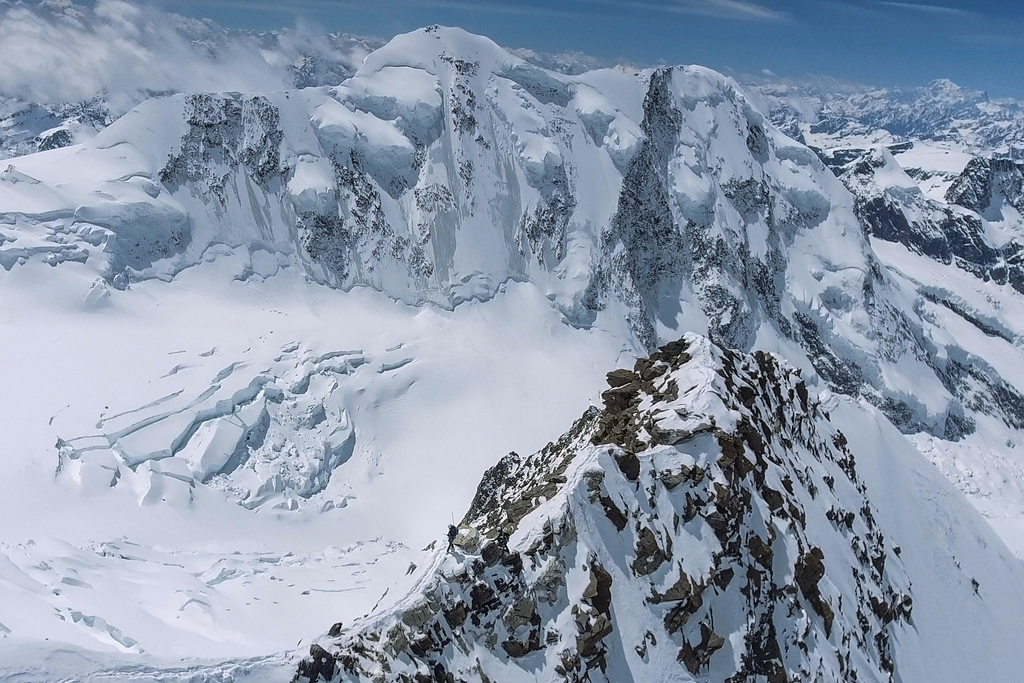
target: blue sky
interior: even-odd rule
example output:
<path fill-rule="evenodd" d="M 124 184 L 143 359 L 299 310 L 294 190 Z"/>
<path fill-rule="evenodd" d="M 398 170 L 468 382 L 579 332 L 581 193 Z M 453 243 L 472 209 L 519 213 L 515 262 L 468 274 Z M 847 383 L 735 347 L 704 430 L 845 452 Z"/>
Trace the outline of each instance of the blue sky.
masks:
<path fill-rule="evenodd" d="M 945 4 L 868 0 L 525 0 L 379 0 L 370 3 L 356 0 L 224 0 L 179 2 L 163 1 L 160 6 L 180 13 L 209 18 L 232 28 L 268 29 L 295 24 L 300 19 L 327 30 L 387 37 L 429 24 L 455 25 L 489 36 L 502 45 L 552 52 L 573 51 L 643 63 L 695 63 L 726 71 L 755 74 L 765 69 L 784 77 L 829 76 L 861 83 L 884 85 L 921 85 L 935 78 L 949 78 L 965 86 L 986 90 L 994 97 L 1011 96 L 1024 99 L 1024 2 L 948 0 Z"/>

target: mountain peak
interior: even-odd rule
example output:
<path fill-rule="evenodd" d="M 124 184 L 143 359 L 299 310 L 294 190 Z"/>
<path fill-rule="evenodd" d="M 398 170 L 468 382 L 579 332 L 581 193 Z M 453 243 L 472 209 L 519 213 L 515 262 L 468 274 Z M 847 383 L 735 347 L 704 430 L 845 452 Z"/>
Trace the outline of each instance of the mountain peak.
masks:
<path fill-rule="evenodd" d="M 946 78 L 939 78 L 931 81 L 921 90 L 936 98 L 941 99 L 948 100 L 952 102 L 967 101 L 988 101 L 988 96 L 985 92 L 969 89 L 961 86 Z"/>
<path fill-rule="evenodd" d="M 468 32 L 460 28 L 434 25 L 396 36 L 382 47 L 367 55 L 357 74 L 366 75 L 387 67 L 405 66 L 424 69 L 435 74 L 446 65 L 453 68 L 456 59 L 467 65 L 473 63 L 487 71 L 497 70 L 523 62 L 488 38 Z"/>

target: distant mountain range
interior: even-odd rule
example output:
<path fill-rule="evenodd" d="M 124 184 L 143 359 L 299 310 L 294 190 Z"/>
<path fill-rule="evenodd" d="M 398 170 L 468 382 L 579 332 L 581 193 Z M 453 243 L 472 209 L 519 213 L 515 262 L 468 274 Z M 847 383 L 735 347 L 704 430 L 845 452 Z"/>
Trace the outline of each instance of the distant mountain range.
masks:
<path fill-rule="evenodd" d="M 916 140 L 955 143 L 974 154 L 1024 156 L 1024 104 L 1013 99 L 993 100 L 984 93 L 941 79 L 917 88 L 877 88 L 823 78 L 814 79 L 738 76 L 738 80 L 752 100 L 778 128 L 795 139 L 816 146 L 829 147 L 858 140 L 892 144 Z M 174 17 L 167 29 L 187 47 L 187 58 L 208 68 L 220 62 L 227 71 L 235 70 L 238 52 L 252 52 L 246 71 L 263 72 L 264 79 L 281 87 L 299 88 L 337 85 L 354 73 L 363 57 L 387 42 L 377 38 L 332 33 L 311 35 L 294 29 L 261 33 L 220 29 L 216 24 Z M 134 105 L 151 96 L 189 90 L 185 87 L 159 87 L 160 80 L 174 84 L 162 74 L 151 74 L 149 87 L 112 86 L 98 88 L 83 100 L 51 98 L 44 102 L 0 84 L 0 159 L 83 141 Z M 574 76 L 592 69 L 615 67 L 615 61 L 579 53 L 548 54 L 520 48 L 510 52 L 528 63 L 559 73 Z M 102 21 L 83 7 L 54 3 L 33 9 L 35 20 L 60 31 L 69 17 L 88 28 Z M 158 41 L 154 46 L 140 42 L 139 47 L 159 52 L 171 50 Z"/>
<path fill-rule="evenodd" d="M 752 82 L 744 85 L 775 124 L 793 138 L 815 144 L 833 146 L 856 139 L 895 143 L 911 141 L 928 141 L 956 143 L 976 154 L 999 153 L 1020 156 L 1024 141 L 1024 105 L 1016 100 L 992 100 L 985 93 L 961 87 L 948 80 L 936 80 L 921 88 L 873 88 L 833 85 L 792 85 L 780 82 Z"/>

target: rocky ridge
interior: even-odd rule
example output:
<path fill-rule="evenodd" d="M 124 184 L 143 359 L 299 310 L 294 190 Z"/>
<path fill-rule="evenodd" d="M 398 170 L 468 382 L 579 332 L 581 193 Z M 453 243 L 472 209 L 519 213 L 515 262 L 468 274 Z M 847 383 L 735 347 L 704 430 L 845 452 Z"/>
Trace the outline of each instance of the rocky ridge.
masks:
<path fill-rule="evenodd" d="M 487 472 L 449 552 L 438 551 L 411 595 L 347 628 L 338 623 L 299 666 L 295 681 L 644 680 L 654 676 L 676 680 L 861 681 L 917 680 L 911 634 L 927 626 L 915 621 L 914 580 L 901 558 L 921 548 L 901 548 L 891 537 L 908 536 L 884 524 L 846 437 L 796 372 L 771 354 L 742 355 L 692 334 L 637 362 L 634 369 L 609 373 L 604 410 L 590 409 L 563 437 L 527 459 L 512 453 Z"/>

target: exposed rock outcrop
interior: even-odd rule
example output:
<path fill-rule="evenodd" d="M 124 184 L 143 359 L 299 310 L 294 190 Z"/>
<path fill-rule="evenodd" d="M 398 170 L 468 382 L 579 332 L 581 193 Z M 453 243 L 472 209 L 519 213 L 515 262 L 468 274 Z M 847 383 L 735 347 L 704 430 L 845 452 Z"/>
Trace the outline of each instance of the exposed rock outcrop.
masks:
<path fill-rule="evenodd" d="M 563 437 L 527 459 L 511 453 L 487 473 L 467 516 L 460 522 L 460 537 L 479 536 L 480 545 L 457 542 L 454 553 L 438 553 L 412 595 L 318 645 L 296 675 L 296 681 L 313 681 L 333 657 L 342 681 L 643 680 L 666 676 L 669 669 L 719 680 L 899 681 L 893 638 L 912 626 L 912 590 L 898 551 L 886 537 L 846 439 L 796 372 L 769 354 L 741 355 L 692 335 L 638 362 L 634 370 L 612 372 L 603 410 L 590 409 Z"/>

